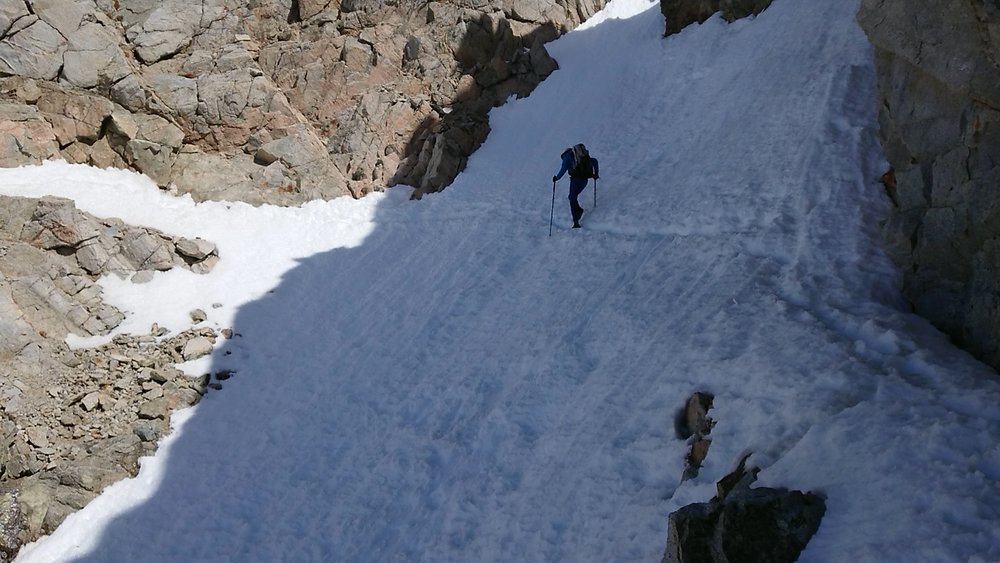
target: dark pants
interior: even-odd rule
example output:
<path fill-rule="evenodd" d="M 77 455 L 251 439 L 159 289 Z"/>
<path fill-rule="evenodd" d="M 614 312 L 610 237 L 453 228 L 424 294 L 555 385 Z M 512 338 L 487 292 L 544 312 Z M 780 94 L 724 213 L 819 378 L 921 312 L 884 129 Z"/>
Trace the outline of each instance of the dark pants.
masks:
<path fill-rule="evenodd" d="M 587 178 L 570 177 L 569 199 L 571 212 L 574 224 L 578 224 L 579 221 L 583 214 L 583 209 L 578 202 L 578 198 L 581 193 L 586 187 L 588 182 Z"/>

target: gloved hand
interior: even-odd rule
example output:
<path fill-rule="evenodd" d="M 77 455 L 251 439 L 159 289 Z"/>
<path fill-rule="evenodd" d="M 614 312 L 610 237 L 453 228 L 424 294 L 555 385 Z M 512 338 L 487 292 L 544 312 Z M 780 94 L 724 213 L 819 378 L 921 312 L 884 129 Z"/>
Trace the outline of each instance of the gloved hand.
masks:
<path fill-rule="evenodd" d="M 599 178 L 599 175 L 595 175 L 594 178 L 596 180 L 600 179 Z"/>
<path fill-rule="evenodd" d="M 552 179 L 553 183 L 557 182 L 558 179 L 557 176 L 553 176 Z"/>

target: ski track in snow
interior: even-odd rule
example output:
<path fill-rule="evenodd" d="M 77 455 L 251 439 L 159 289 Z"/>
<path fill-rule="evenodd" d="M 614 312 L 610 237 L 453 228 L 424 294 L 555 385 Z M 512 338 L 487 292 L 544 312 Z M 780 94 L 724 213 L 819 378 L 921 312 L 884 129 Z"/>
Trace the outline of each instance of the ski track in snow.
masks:
<path fill-rule="evenodd" d="M 726 24 L 716 17 L 664 40 L 657 6 L 633 1 L 615 3 L 549 48 L 562 67 L 529 97 L 493 111 L 491 136 L 451 188 L 411 203 L 400 189 L 359 202 L 339 201 L 283 210 L 168 200 L 155 194 L 125 220 L 189 231 L 219 242 L 223 261 L 205 281 L 161 276 L 165 288 L 181 286 L 179 316 L 210 298 L 225 302 L 215 321 L 241 334 L 215 351 L 212 369 L 235 368 L 237 378 L 173 421 L 178 429 L 136 478 L 115 485 L 48 538 L 26 548 L 18 561 L 652 561 L 663 553 L 667 514 L 688 503 L 706 501 L 743 450 L 753 450 L 762 485 L 818 490 L 829 496 L 826 517 L 800 561 L 936 561 L 1000 559 L 1000 458 L 996 376 L 905 310 L 895 287 L 898 274 L 880 250 L 876 224 L 888 208 L 876 180 L 884 166 L 875 134 L 872 54 L 854 20 L 856 2 L 778 0 L 756 19 Z M 584 230 L 570 231 L 565 180 L 556 188 L 555 233 L 547 237 L 554 174 L 561 149 L 583 140 L 602 164 L 597 209 L 590 187 L 582 194 Z M 699 478 L 680 484 L 685 443 L 674 437 L 672 415 L 696 389 L 715 393 L 713 445 Z M 89 211 L 107 214 L 100 179 L 128 183 L 108 171 L 32 189 L 30 174 L 66 174 L 52 164 L 6 173 L 3 192 L 61 192 Z M 109 295 L 138 307 L 162 288 L 107 281 Z M 254 273 L 225 266 L 227 255 L 244 264 L 286 252 Z M 139 312 L 126 328 L 144 332 L 150 321 Z"/>

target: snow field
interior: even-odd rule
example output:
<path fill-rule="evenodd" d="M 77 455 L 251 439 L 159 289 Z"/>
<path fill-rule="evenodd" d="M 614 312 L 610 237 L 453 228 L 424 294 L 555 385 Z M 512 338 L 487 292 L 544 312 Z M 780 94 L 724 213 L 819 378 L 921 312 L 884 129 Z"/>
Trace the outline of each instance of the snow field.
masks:
<path fill-rule="evenodd" d="M 449 190 L 409 203 L 409 190 L 287 209 L 171 200 L 134 176 L 55 164 L 0 173 L 2 192 L 66 194 L 86 210 L 218 242 L 223 260 L 210 276 L 163 275 L 140 287 L 106 279 L 108 298 L 133 313 L 124 329 L 145 332 L 152 321 L 182 329 L 188 310 L 201 306 L 216 326 L 231 326 L 241 335 L 216 349 L 212 369 L 236 369 L 236 378 L 174 421 L 177 430 L 135 479 L 116 484 L 51 536 L 25 549 L 18 561 L 656 561 L 663 552 L 667 514 L 688 503 L 706 501 L 742 451 L 751 450 L 763 485 L 816 490 L 828 495 L 827 514 L 801 561 L 922 561 L 989 560 L 1000 558 L 1000 412 L 996 374 L 955 349 L 923 321 L 905 312 L 894 286 L 898 275 L 880 250 L 876 224 L 888 207 L 876 181 L 883 165 L 875 134 L 872 53 L 854 18 L 857 2 L 778 0 L 758 18 L 726 25 L 716 17 L 664 40 L 656 3 L 614 0 L 601 14 L 550 46 L 561 67 L 530 96 L 492 112 L 490 137 Z M 584 230 L 570 231 L 565 179 L 556 189 L 555 233 L 548 237 L 552 182 L 561 150 L 581 140 L 602 163 L 597 209 L 589 187 L 582 195 Z M 715 393 L 713 444 L 700 476 L 680 484 L 685 444 L 673 436 L 673 412 L 697 389 Z"/>

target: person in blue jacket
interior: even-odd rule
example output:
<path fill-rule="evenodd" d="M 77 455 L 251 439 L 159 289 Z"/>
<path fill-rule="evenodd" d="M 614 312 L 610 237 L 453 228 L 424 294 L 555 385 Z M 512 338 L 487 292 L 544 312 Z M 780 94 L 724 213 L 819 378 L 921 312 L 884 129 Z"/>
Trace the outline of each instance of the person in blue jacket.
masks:
<path fill-rule="evenodd" d="M 581 228 L 580 221 L 584 212 L 578 201 L 578 197 L 586 186 L 590 178 L 599 179 L 599 167 L 597 159 L 590 156 L 584 144 L 577 144 L 565 150 L 561 156 L 562 163 L 559 172 L 553 178 L 554 184 L 568 171 L 570 178 L 569 196 L 570 208 L 573 220 L 573 228 Z"/>

